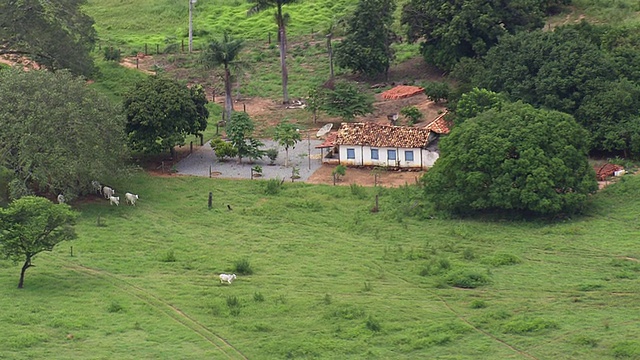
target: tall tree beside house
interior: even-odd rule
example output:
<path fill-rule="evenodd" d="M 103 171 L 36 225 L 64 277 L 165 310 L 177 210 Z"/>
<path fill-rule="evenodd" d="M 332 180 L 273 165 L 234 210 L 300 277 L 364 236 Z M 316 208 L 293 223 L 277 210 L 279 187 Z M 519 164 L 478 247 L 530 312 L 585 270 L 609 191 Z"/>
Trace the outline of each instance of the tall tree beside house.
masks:
<path fill-rule="evenodd" d="M 492 108 L 454 127 L 450 134 L 440 141 L 440 157 L 435 164 L 423 177 L 425 195 L 438 209 L 448 212 L 465 215 L 488 211 L 499 211 L 547 216 L 579 212 L 584 206 L 590 194 L 598 189 L 594 171 L 588 162 L 588 134 L 570 115 L 556 111 L 540 110 L 522 102 L 512 103 L 504 103 L 498 108 Z"/>
<path fill-rule="evenodd" d="M 340 117 L 346 121 L 352 121 L 356 116 L 360 116 L 372 113 L 374 109 L 373 105 L 374 97 L 351 82 L 341 81 L 337 81 L 330 87 L 321 88 L 320 93 L 320 102 L 319 109 L 331 116 L 336 116 Z"/>
<path fill-rule="evenodd" d="M 0 255 L 16 262 L 24 261 L 21 270 L 18 288 L 23 288 L 24 284 L 25 273 L 28 268 L 33 266 L 32 261 L 35 256 L 43 251 L 52 251 L 55 245 L 63 241 L 74 239 L 76 235 L 73 227 L 77 214 L 71 210 L 67 204 L 55 204 L 44 197 L 28 196 L 12 201 L 6 209 L 0 208 Z"/>
<path fill-rule="evenodd" d="M 225 31 L 221 40 L 211 40 L 202 53 L 200 61 L 205 67 L 210 69 L 222 65 L 224 69 L 225 95 L 225 112 L 227 121 L 231 118 L 231 114 L 233 110 L 232 91 L 231 66 L 234 64 L 244 44 L 244 40 L 233 38 Z"/>
<path fill-rule="evenodd" d="M 125 95 L 124 107 L 127 120 L 125 130 L 129 138 L 129 143 L 132 150 L 153 154 L 168 150 L 174 155 L 174 146 L 185 144 L 185 136 L 190 134 L 197 135 L 206 129 L 209 113 L 205 106 L 207 102 L 203 89 L 198 87 L 189 88 L 175 80 L 156 76 L 150 76 L 136 84 L 132 90 Z"/>
<path fill-rule="evenodd" d="M 395 0 L 360 0 L 352 16 L 348 21 L 348 29 L 344 38 L 335 48 L 335 55 L 336 63 L 339 67 L 350 69 L 354 72 L 373 77 L 380 74 L 387 75 L 393 56 L 391 44 L 395 35 L 391 29 L 394 20 L 393 15 L 396 8 Z"/>
<path fill-rule="evenodd" d="M 248 12 L 248 15 L 252 15 L 274 7 L 276 7 L 275 18 L 278 28 L 278 34 L 281 66 L 283 95 L 283 104 L 289 104 L 288 83 L 288 72 L 286 64 L 287 43 L 286 30 L 286 26 L 290 19 L 289 13 L 283 13 L 283 6 L 295 3 L 299 0 L 249 0 L 253 5 Z"/>
<path fill-rule="evenodd" d="M 82 11 L 82 6 L 86 5 L 86 0 L 47 1 L 35 0 L 7 1 L 0 1 L 0 55 L 7 54 L 14 54 L 27 57 L 51 70 L 67 69 L 76 75 L 91 76 L 95 70 L 91 53 L 96 41 L 96 32 L 93 26 L 94 20 Z"/>
<path fill-rule="evenodd" d="M 286 154 L 285 163 L 285 167 L 288 167 L 289 157 L 288 152 L 289 148 L 295 148 L 296 143 L 301 140 L 301 135 L 299 131 L 295 125 L 283 119 L 275 128 L 274 140 L 278 142 L 280 146 L 284 146 Z"/>
<path fill-rule="evenodd" d="M 128 157 L 124 130 L 125 120 L 121 107 L 95 91 L 83 80 L 66 71 L 23 71 L 16 69 L 5 69 L 0 72 L 0 168 L 5 167 L 11 174 L 8 191 L 13 199 L 36 191 L 55 196 L 63 192 L 68 201 L 88 191 L 92 180 L 108 178 L 121 171 Z"/>

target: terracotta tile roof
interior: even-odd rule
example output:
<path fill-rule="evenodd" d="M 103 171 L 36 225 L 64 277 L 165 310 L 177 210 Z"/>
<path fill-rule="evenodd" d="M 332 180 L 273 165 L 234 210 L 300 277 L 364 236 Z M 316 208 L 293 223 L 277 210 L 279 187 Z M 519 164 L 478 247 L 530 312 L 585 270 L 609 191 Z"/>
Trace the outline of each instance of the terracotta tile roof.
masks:
<path fill-rule="evenodd" d="M 427 146 L 429 139 L 430 130 L 413 127 L 384 125 L 375 123 L 343 123 L 337 133 L 336 145 L 360 145 L 378 147 L 418 148 L 423 148 Z"/>
<path fill-rule="evenodd" d="M 447 113 L 447 110 L 440 115 L 433 121 L 427 124 L 424 128 L 432 131 L 439 134 L 448 134 L 450 131 L 450 122 L 445 120 L 444 117 Z"/>
<path fill-rule="evenodd" d="M 596 171 L 597 179 L 598 181 L 602 181 L 606 180 L 606 178 L 613 176 L 616 171 L 622 170 L 624 169 L 622 166 L 609 163 L 606 163 L 601 166 L 594 166 L 594 170 Z"/>
<path fill-rule="evenodd" d="M 425 89 L 415 86 L 401 85 L 393 88 L 382 93 L 381 95 L 383 99 L 397 99 L 409 97 L 422 93 Z"/>
<path fill-rule="evenodd" d="M 330 132 L 326 137 L 324 142 L 321 144 L 315 147 L 316 148 L 328 148 L 333 147 L 338 134 L 337 132 Z"/>

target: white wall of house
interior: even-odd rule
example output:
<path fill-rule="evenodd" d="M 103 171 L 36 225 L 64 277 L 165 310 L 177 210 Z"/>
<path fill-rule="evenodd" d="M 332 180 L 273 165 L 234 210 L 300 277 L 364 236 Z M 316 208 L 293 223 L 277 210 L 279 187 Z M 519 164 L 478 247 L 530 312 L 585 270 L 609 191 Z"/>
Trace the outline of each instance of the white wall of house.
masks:
<path fill-rule="evenodd" d="M 414 168 L 428 168 L 432 166 L 440 155 L 436 152 L 418 148 L 395 148 L 381 147 L 379 148 L 367 146 L 353 145 L 339 145 L 339 154 L 340 164 L 347 166 L 384 166 Z"/>

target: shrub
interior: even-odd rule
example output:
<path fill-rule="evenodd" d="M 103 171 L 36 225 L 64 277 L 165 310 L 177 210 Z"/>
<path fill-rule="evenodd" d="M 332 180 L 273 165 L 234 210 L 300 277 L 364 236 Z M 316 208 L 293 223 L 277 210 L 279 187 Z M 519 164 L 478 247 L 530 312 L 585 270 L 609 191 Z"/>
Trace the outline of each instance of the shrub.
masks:
<path fill-rule="evenodd" d="M 487 304 L 482 300 L 473 300 L 470 305 L 471 308 L 474 309 L 479 309 L 486 308 L 487 306 Z"/>
<path fill-rule="evenodd" d="M 350 186 L 351 194 L 358 198 L 359 199 L 365 199 L 366 197 L 366 192 L 363 186 L 360 186 L 354 183 L 353 182 Z"/>
<path fill-rule="evenodd" d="M 475 255 L 473 249 L 469 248 L 465 248 L 463 251 L 463 258 L 470 261 L 474 259 L 475 259 Z"/>
<path fill-rule="evenodd" d="M 107 311 L 110 313 L 114 313 L 123 312 L 124 310 L 123 306 L 117 302 L 116 301 L 112 301 L 110 305 L 107 307 Z"/>
<path fill-rule="evenodd" d="M 253 274 L 253 270 L 250 263 L 248 259 L 244 258 L 243 259 L 237 260 L 234 265 L 234 271 L 236 274 L 249 275 Z"/>
<path fill-rule="evenodd" d="M 626 341 L 616 343 L 612 347 L 612 353 L 615 358 L 631 358 L 636 359 L 640 357 L 640 345 L 636 342 Z"/>
<path fill-rule="evenodd" d="M 211 147 L 212 147 L 216 155 L 220 161 L 225 161 L 227 157 L 230 158 L 237 156 L 238 152 L 236 148 L 229 142 L 219 139 L 217 139 L 211 143 Z"/>
<path fill-rule="evenodd" d="M 265 151 L 265 155 L 269 158 L 270 162 L 270 165 L 273 165 L 279 154 L 277 149 L 275 148 L 270 148 Z"/>
<path fill-rule="evenodd" d="M 281 190 L 282 186 L 282 181 L 276 178 L 277 179 L 270 179 L 265 182 L 265 189 L 264 187 L 265 194 L 270 195 L 274 195 L 278 194 Z"/>
<path fill-rule="evenodd" d="M 160 257 L 159 261 L 164 262 L 176 262 L 177 259 L 173 250 L 170 250 L 168 251 Z"/>
<path fill-rule="evenodd" d="M 112 61 L 119 62 L 121 59 L 121 53 L 120 49 L 116 49 L 110 46 L 111 47 L 105 47 L 104 50 L 104 59 L 107 61 Z"/>
<path fill-rule="evenodd" d="M 234 296 L 227 296 L 226 301 L 226 303 L 229 308 L 240 307 L 240 302 L 236 295 L 232 295 Z"/>
<path fill-rule="evenodd" d="M 420 271 L 420 275 L 423 276 L 439 275 L 444 273 L 451 269 L 451 265 L 450 261 L 446 258 L 440 258 L 436 259 L 431 259 L 424 268 Z"/>
<path fill-rule="evenodd" d="M 436 103 L 444 100 L 445 101 L 448 99 L 451 91 L 449 85 L 444 82 L 428 82 L 423 85 L 424 91 L 428 98 Z"/>
<path fill-rule="evenodd" d="M 256 165 L 252 167 L 253 176 L 262 176 L 263 170 L 261 166 L 260 165 Z"/>
<path fill-rule="evenodd" d="M 549 320 L 538 318 L 528 319 L 530 318 L 518 318 L 510 321 L 503 326 L 503 332 L 508 333 L 520 335 L 524 335 L 530 333 L 535 333 L 550 329 L 555 329 L 559 327 L 556 322 Z"/>
<path fill-rule="evenodd" d="M 446 278 L 446 281 L 448 285 L 461 288 L 474 288 L 485 285 L 491 282 L 487 276 L 483 274 L 471 271 L 458 271 L 448 275 Z"/>
<path fill-rule="evenodd" d="M 265 299 L 263 295 L 259 292 L 255 292 L 253 298 L 255 302 L 264 302 Z"/>
<path fill-rule="evenodd" d="M 514 265 L 522 262 L 522 260 L 518 257 L 514 255 L 505 253 L 500 253 L 496 254 L 486 262 L 496 267 L 501 266 Z"/>
<path fill-rule="evenodd" d="M 346 168 L 344 165 L 340 164 L 341 165 L 337 165 L 332 172 L 332 176 L 336 176 L 336 180 L 340 180 L 340 176 L 341 177 L 346 175 Z"/>
<path fill-rule="evenodd" d="M 407 124 L 412 125 L 418 122 L 422 119 L 423 115 L 417 107 L 413 106 L 408 106 L 406 107 L 405 107 L 400 110 L 400 114 L 407 118 L 409 123 Z"/>
<path fill-rule="evenodd" d="M 378 332 L 381 330 L 381 326 L 378 320 L 373 318 L 374 317 L 369 316 L 367 319 L 366 324 L 367 329 L 368 329 L 374 332 Z"/>

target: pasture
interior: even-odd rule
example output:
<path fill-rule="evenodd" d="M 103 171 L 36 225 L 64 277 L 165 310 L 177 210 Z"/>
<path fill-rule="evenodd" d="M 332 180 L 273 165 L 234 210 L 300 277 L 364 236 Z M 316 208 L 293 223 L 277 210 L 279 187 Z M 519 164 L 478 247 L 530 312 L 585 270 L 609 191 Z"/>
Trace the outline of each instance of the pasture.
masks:
<path fill-rule="evenodd" d="M 594 196 L 592 210 L 582 217 L 552 222 L 462 220 L 412 217 L 414 188 L 369 188 L 285 183 L 279 194 L 265 195 L 265 181 L 240 181 L 186 177 L 155 177 L 139 174 L 114 185 L 119 194 L 130 191 L 141 195 L 136 206 L 110 206 L 104 198 L 76 205 L 81 214 L 77 240 L 60 244 L 50 253 L 38 254 L 26 275 L 25 290 L 16 289 L 19 267 L 0 260 L 0 323 L 0 359 L 209 359 L 240 358 L 259 359 L 298 358 L 410 359 L 423 358 L 493 359 L 605 359 L 640 357 L 639 306 L 640 249 L 637 244 L 640 178 L 628 176 Z M 239 278 L 231 284 L 220 284 L 219 273 L 237 273 Z M 380 196 L 380 213 L 370 213 L 375 193 Z M 207 210 L 208 191 L 213 192 L 213 209 Z M 252 275 L 238 272 L 250 268 Z"/>

